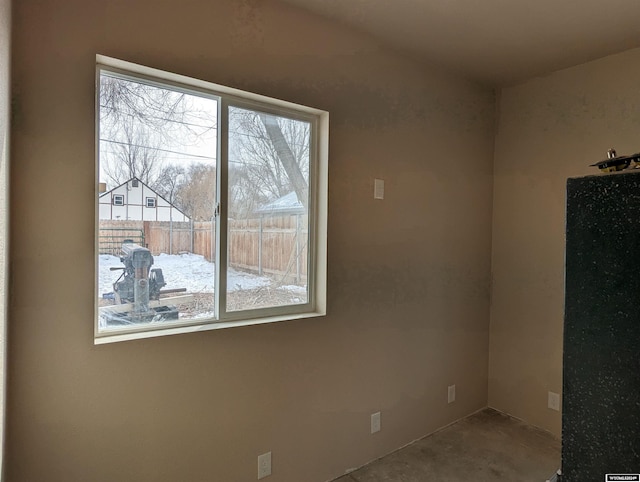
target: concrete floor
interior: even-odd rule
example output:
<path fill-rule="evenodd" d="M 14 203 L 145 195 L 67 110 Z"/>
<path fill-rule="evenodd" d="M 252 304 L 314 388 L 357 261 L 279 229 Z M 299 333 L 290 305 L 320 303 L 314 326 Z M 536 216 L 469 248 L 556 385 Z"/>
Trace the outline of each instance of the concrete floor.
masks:
<path fill-rule="evenodd" d="M 499 481 L 518 482 L 545 482 L 560 466 L 561 442 L 550 434 L 491 409 L 487 409 L 468 417 L 440 431 L 337 479 L 335 482 L 493 482 Z"/>

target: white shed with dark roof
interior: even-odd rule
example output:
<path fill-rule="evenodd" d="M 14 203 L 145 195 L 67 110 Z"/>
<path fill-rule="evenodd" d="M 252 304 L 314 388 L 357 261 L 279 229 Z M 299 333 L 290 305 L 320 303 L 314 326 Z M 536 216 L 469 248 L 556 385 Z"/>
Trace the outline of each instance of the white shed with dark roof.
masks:
<path fill-rule="evenodd" d="M 100 194 L 99 199 L 99 220 L 107 220 L 160 221 L 187 222 L 191 219 L 184 213 L 143 182 L 136 178 L 132 178 L 126 182 L 107 192 Z"/>

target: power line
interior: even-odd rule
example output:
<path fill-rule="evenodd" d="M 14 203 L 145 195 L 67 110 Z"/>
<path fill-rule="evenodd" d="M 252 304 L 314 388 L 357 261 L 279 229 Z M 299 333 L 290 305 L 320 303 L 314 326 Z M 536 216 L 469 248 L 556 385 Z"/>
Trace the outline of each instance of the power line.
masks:
<path fill-rule="evenodd" d="M 191 123 L 163 117 L 149 115 L 148 117 L 154 119 L 161 120 L 187 126 L 204 128 L 208 131 L 217 130 L 217 124 L 206 125 Z M 230 134 L 234 134 L 240 137 L 247 137 L 263 141 L 269 141 L 270 139 L 264 134 L 259 135 L 250 133 L 246 131 L 232 129 L 228 129 Z M 101 104 L 100 107 L 114 111 L 121 115 L 125 115 L 139 120 L 141 125 L 145 125 L 145 123 L 137 116 L 130 113 L 120 111 L 108 105 Z M 297 142 L 289 141 L 289 145 L 295 145 L 301 147 L 308 147 L 308 142 Z M 203 134 L 197 134 L 198 137 Z M 292 121 L 295 122 L 303 122 L 301 121 Z"/>
<path fill-rule="evenodd" d="M 216 157 L 193 154 L 165 149 L 147 146 L 136 144 L 117 141 L 103 138 L 101 138 L 98 140 L 105 142 L 121 145 L 129 147 L 136 147 L 174 154 L 182 155 L 190 157 L 206 159 L 211 160 L 216 160 Z"/>
<path fill-rule="evenodd" d="M 206 125 L 191 123 L 169 118 L 150 115 L 146 114 L 140 115 L 136 115 L 126 112 L 117 109 L 109 105 L 101 104 L 100 105 L 101 108 L 108 109 L 112 111 L 117 113 L 117 115 L 123 115 L 137 119 L 147 117 L 153 119 L 162 120 L 168 122 L 176 123 L 189 126 L 196 127 L 206 128 L 208 130 L 217 130 L 217 124 Z M 187 111 L 186 115 L 192 114 L 192 111 Z M 202 119 L 198 116 L 193 116 L 199 119 Z M 139 121 L 143 124 L 145 122 Z"/>

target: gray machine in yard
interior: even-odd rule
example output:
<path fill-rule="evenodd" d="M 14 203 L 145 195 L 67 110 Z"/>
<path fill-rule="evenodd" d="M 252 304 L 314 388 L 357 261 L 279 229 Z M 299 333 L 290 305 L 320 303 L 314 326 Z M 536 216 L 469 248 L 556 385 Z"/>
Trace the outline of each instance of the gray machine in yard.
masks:
<path fill-rule="evenodd" d="M 160 295 L 171 293 L 185 292 L 186 288 L 162 290 L 166 284 L 161 268 L 150 269 L 155 260 L 148 249 L 128 240 L 123 243 L 120 259 L 125 266 L 111 268 L 111 270 L 123 270 L 122 274 L 113 284 L 113 298 L 117 305 L 127 305 L 127 311 L 109 311 L 105 313 L 109 324 L 137 323 L 154 321 L 173 320 L 178 320 L 179 316 L 178 309 L 174 306 L 162 306 Z"/>

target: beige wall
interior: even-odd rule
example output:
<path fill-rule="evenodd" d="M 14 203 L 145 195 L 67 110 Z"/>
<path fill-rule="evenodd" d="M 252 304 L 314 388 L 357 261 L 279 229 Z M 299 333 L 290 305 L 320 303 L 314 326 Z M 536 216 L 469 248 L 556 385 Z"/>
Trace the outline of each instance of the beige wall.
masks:
<path fill-rule="evenodd" d="M 257 454 L 273 450 L 273 481 L 324 481 L 384 454 L 480 408 L 487 404 L 494 94 L 433 68 L 421 67 L 364 37 L 351 34 L 335 25 L 268 1 L 142 0 L 22 0 L 14 5 L 13 84 L 16 108 L 12 140 L 12 232 L 13 293 L 11 302 L 7 469 L 10 482 L 240 481 L 255 480 Z M 318 319 L 93 346 L 94 64 L 96 52 L 324 109 L 331 112 L 328 316 Z M 386 200 L 373 201 L 373 177 L 386 179 Z M 382 411 L 382 432 L 369 435 L 370 413 Z M 457 403 L 446 405 L 447 384 L 457 384 Z M 55 197 L 58 206 L 41 202 Z"/>
<path fill-rule="evenodd" d="M 8 291 L 7 287 L 8 261 L 8 208 L 8 185 L 7 181 L 9 156 L 10 97 L 9 93 L 10 77 L 10 55 L 11 7 L 10 0 L 0 0 L 0 478 L 2 477 L 3 463 L 4 430 L 5 424 L 5 390 L 6 322 Z"/>
<path fill-rule="evenodd" d="M 598 173 L 589 164 L 604 159 L 608 148 L 615 147 L 620 155 L 640 152 L 640 91 L 636 80 L 640 70 L 640 50 L 636 49 L 546 76 L 502 91 L 499 103 L 499 117 L 494 168 L 493 281 L 491 319 L 489 405 L 512 414 L 559 435 L 561 426 L 561 414 L 547 409 L 547 394 L 549 390 L 560 393 L 562 388 L 562 345 L 564 286 L 564 244 L 565 184 L 567 178 Z"/>

